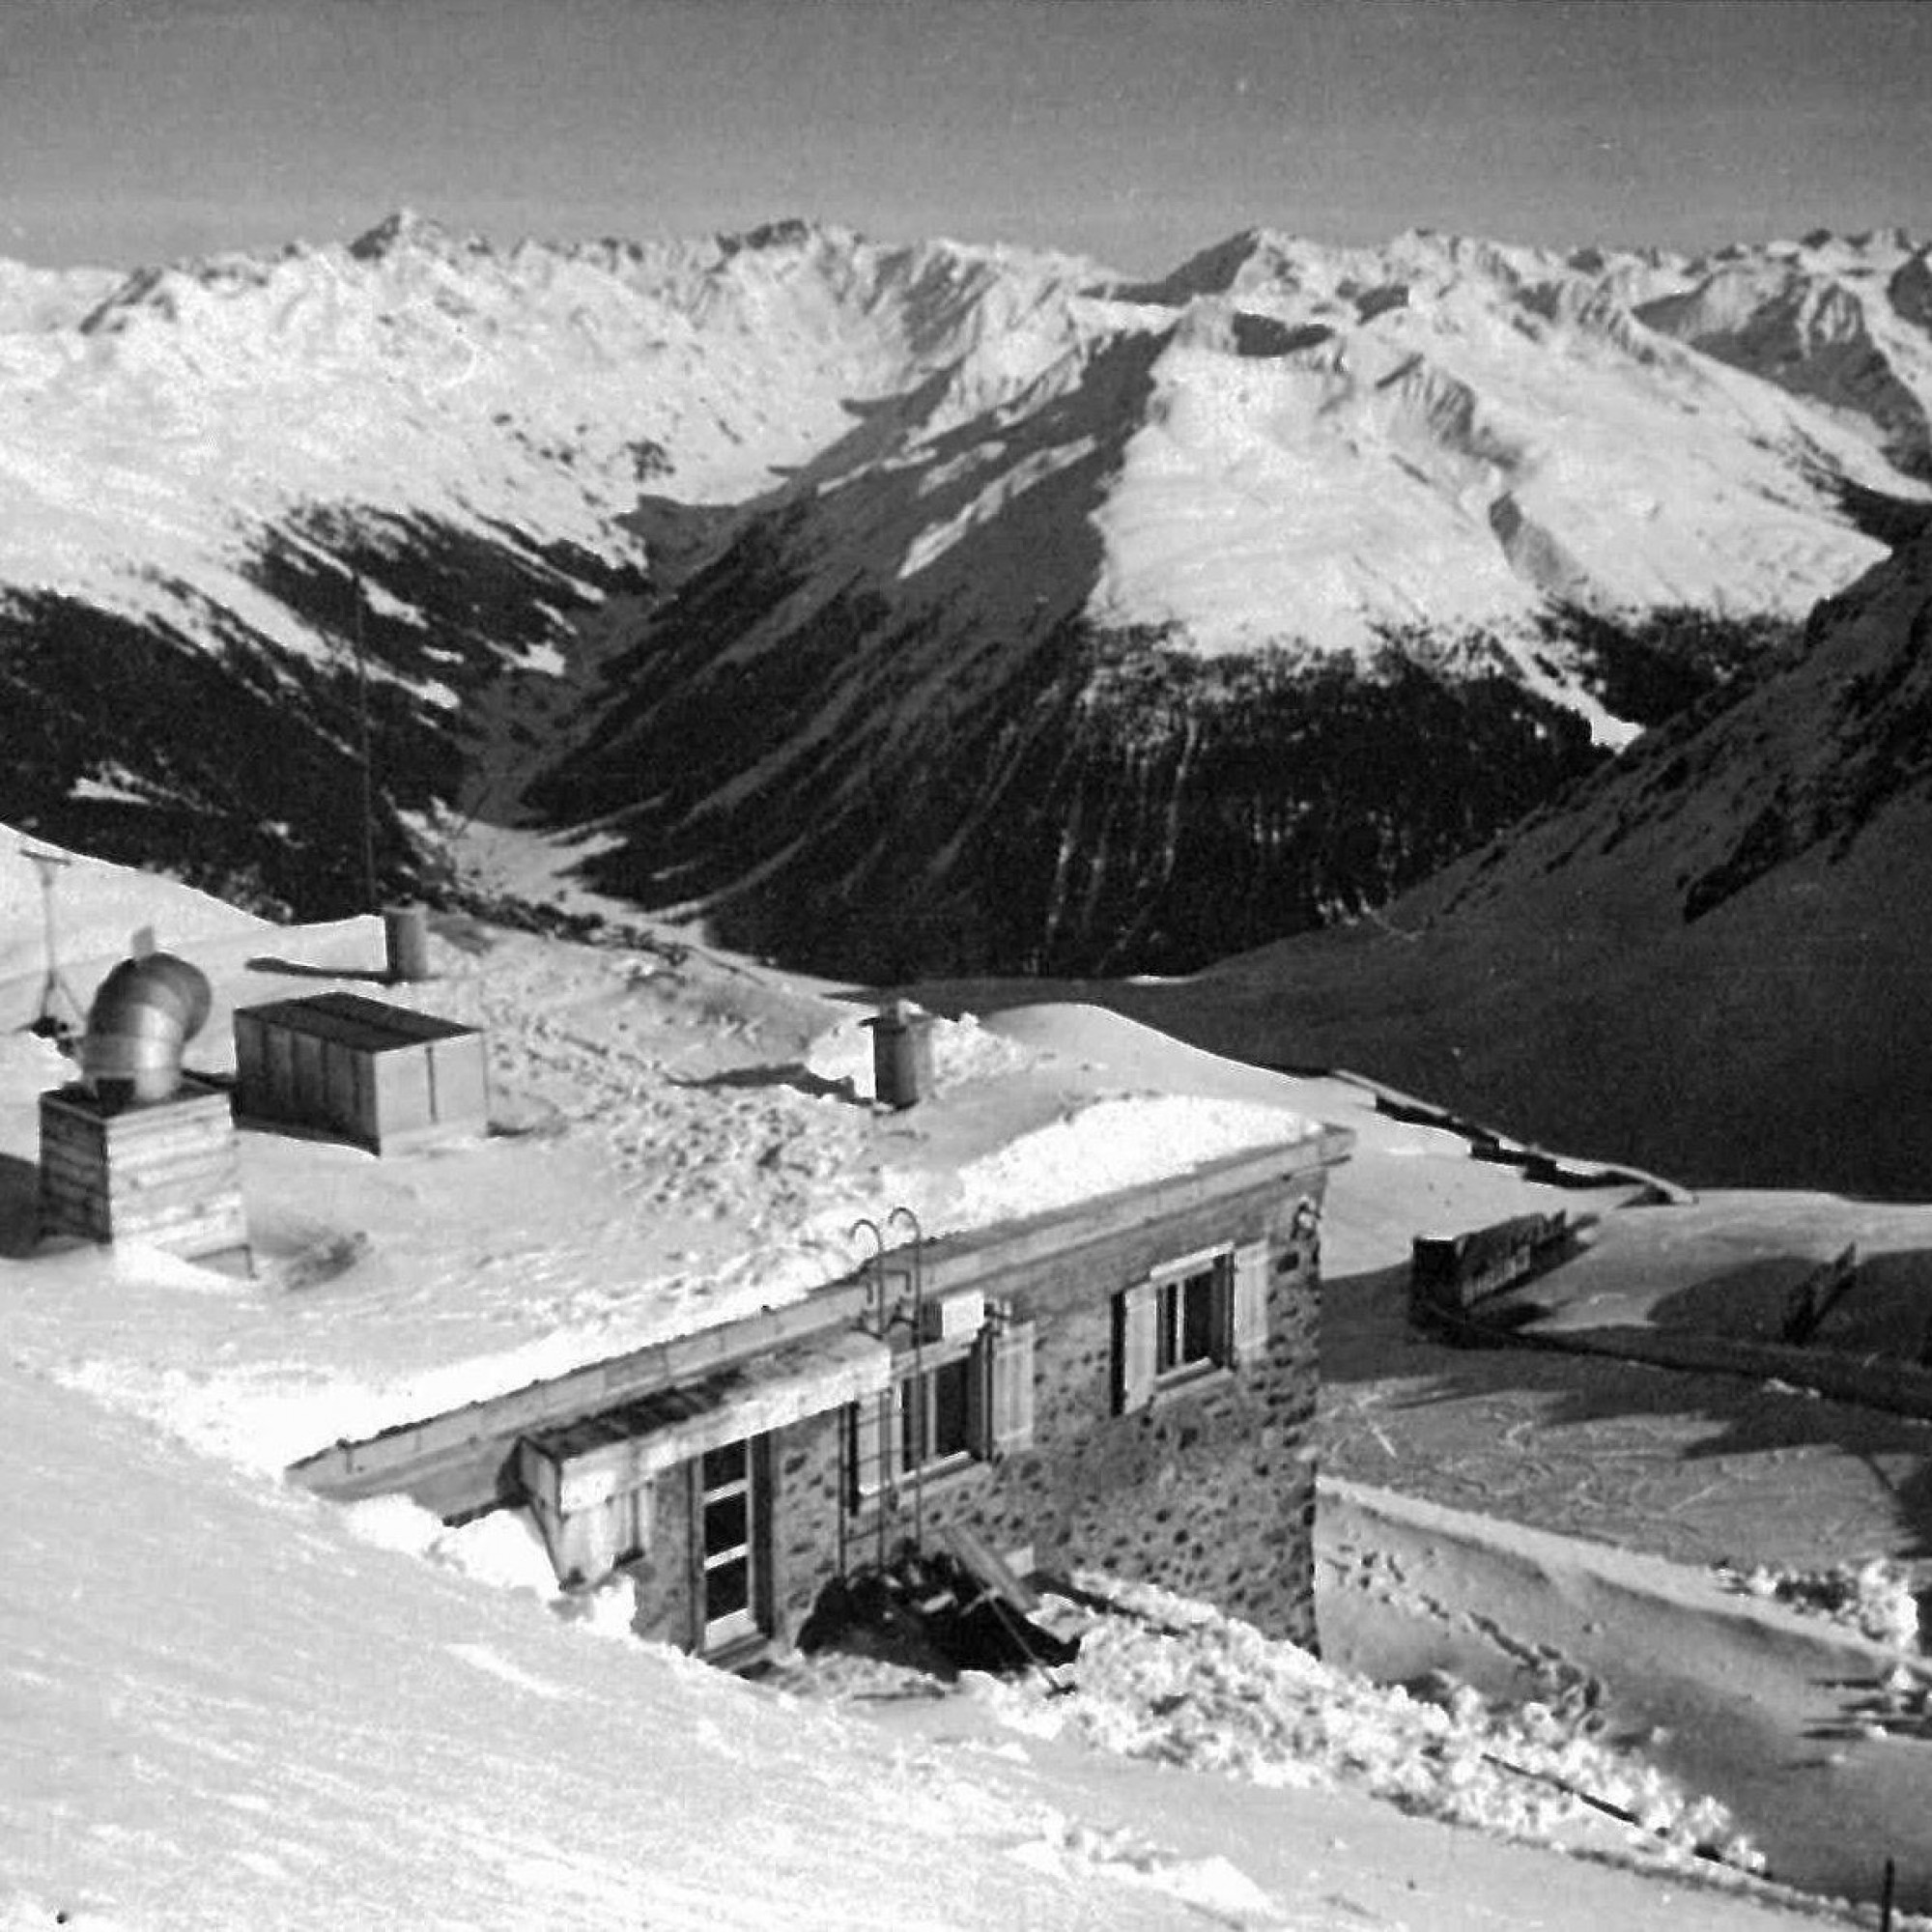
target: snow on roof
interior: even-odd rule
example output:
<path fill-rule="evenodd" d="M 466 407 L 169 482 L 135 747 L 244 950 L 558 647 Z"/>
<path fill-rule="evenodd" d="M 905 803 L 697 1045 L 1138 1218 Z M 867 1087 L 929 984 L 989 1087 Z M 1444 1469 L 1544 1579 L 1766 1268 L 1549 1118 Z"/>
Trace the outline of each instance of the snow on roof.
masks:
<path fill-rule="evenodd" d="M 31 1180 L 0 1199 L 0 1258 L 16 1354 L 222 1457 L 265 1469 L 666 1340 L 796 1300 L 862 1264 L 871 1241 L 855 1223 L 909 1207 L 928 1236 L 967 1231 L 1163 1178 L 1241 1150 L 1307 1143 L 1321 1132 L 1260 1075 L 1177 1047 L 1165 1062 L 1139 1028 L 1125 1076 L 1086 1048 L 1058 1049 L 1052 1010 L 1034 1009 L 1013 1033 L 935 1018 L 936 1098 L 897 1114 L 872 1103 L 870 1008 L 735 961 L 585 947 L 473 927 L 433 941 L 434 980 L 380 991 L 396 1004 L 488 1031 L 495 1131 L 385 1159 L 335 1142 L 250 1130 L 241 1136 L 241 1175 L 258 1274 L 250 1281 L 135 1244 L 33 1246 Z M 383 956 L 379 924 L 368 919 L 322 928 L 248 927 L 200 944 L 178 942 L 215 984 L 214 1015 L 188 1052 L 189 1069 L 220 1075 L 233 1067 L 232 1009 L 272 999 L 369 986 Z M 71 1071 L 43 1041 L 21 1037 L 0 1048 L 0 1154 L 29 1172 L 38 1157 L 37 1095 Z M 1104 1024 L 1067 1009 L 1069 1038 Z M 75 972 L 83 998 L 110 960 Z"/>

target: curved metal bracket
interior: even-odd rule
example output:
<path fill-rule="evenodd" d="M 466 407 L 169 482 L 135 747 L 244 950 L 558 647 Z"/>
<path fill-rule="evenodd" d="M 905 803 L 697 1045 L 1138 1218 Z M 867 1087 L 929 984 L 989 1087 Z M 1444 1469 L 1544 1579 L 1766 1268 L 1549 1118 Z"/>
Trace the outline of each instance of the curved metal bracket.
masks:
<path fill-rule="evenodd" d="M 862 1324 L 867 1332 L 883 1340 L 889 1320 L 886 1304 L 887 1272 L 885 1265 L 887 1243 L 885 1233 L 876 1221 L 868 1217 L 860 1217 L 847 1231 L 847 1239 L 855 1238 L 863 1232 L 869 1232 L 873 1239 L 874 1253 L 863 1265 L 869 1273 L 870 1285 L 866 1315 L 862 1319 Z"/>

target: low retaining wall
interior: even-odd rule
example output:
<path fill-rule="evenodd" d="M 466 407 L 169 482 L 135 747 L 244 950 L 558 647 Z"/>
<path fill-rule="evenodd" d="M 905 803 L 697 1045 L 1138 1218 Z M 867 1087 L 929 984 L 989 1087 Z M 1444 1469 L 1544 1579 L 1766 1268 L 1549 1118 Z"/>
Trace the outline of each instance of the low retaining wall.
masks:
<path fill-rule="evenodd" d="M 1653 1173 L 1621 1163 L 1605 1163 L 1552 1153 L 1470 1120 L 1446 1107 L 1412 1096 L 1351 1069 L 1334 1068 L 1328 1076 L 1361 1088 L 1372 1095 L 1378 1112 L 1389 1118 L 1452 1133 L 1469 1142 L 1472 1158 L 1520 1168 L 1526 1179 L 1554 1186 L 1578 1189 L 1625 1185 L 1641 1186 L 1644 1199 L 1659 1205 L 1687 1205 L 1696 1200 L 1695 1191 Z"/>
<path fill-rule="evenodd" d="M 1835 1400 L 1932 1421 L 1932 1368 L 1875 1355 L 1855 1355 L 1828 1349 L 1739 1340 L 1632 1325 L 1553 1332 L 1495 1329 L 1489 1338 L 1496 1345 L 1517 1345 L 1576 1353 L 1597 1354 L 1693 1372 L 1722 1374 L 1763 1381 L 1776 1380 Z"/>
<path fill-rule="evenodd" d="M 1436 1326 L 1482 1320 L 1470 1312 L 1476 1305 L 1553 1266 L 1573 1251 L 1582 1224 L 1574 1225 L 1560 1212 L 1520 1216 L 1454 1236 L 1416 1237 L 1413 1242 L 1409 1282 L 1409 1318 L 1420 1326 Z"/>

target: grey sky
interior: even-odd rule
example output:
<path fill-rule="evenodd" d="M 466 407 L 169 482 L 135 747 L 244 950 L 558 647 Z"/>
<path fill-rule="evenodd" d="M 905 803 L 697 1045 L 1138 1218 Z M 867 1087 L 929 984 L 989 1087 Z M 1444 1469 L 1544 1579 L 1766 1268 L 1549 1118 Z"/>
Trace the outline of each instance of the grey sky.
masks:
<path fill-rule="evenodd" d="M 1887 0 L 8 0 L 0 17 L 0 252 L 35 262 L 129 265 L 219 248 L 351 236 L 404 203 L 493 237 L 689 234 L 803 213 L 888 238 L 934 235 L 1065 246 L 1134 271 L 1155 270 L 1249 224 L 1368 241 L 1418 224 L 1521 241 L 1694 243 L 1899 223 L 1924 233 L 1932 170 L 1932 7 Z"/>

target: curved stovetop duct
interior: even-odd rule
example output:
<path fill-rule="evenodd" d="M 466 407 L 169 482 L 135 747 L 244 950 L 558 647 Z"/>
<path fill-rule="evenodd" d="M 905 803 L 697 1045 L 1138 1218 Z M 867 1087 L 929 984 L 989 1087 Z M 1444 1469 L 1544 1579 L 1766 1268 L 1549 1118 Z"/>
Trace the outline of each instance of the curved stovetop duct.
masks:
<path fill-rule="evenodd" d="M 157 952 L 123 961 L 104 979 L 92 1004 L 80 1054 L 83 1077 L 105 1104 L 169 1099 L 182 1085 L 182 1058 L 185 1043 L 207 1020 L 213 1000 L 209 980 L 196 966 L 173 954 Z"/>

